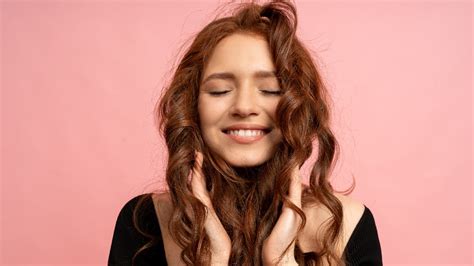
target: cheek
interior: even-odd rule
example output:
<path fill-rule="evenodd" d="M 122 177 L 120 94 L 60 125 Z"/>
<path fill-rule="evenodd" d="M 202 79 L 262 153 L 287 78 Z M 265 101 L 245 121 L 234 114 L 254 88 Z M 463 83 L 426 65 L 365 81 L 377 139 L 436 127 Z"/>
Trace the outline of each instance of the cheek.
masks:
<path fill-rule="evenodd" d="M 225 99 L 215 98 L 211 98 L 208 96 L 203 96 L 198 98 L 198 113 L 202 126 L 206 125 L 211 126 L 217 126 L 220 121 L 225 115 L 228 109 L 228 101 Z"/>
<path fill-rule="evenodd" d="M 206 105 L 202 105 L 198 106 L 198 117 L 199 115 L 201 134 L 205 144 L 209 146 L 209 140 L 213 138 L 209 135 L 211 134 L 210 129 L 213 123 L 212 122 L 212 117 L 208 114 L 208 110 L 205 108 L 199 106 L 204 106 Z"/>
<path fill-rule="evenodd" d="M 267 102 L 265 105 L 266 109 L 265 107 L 267 113 L 274 122 L 276 119 L 276 112 L 279 101 L 278 100 L 274 100 L 274 101 Z"/>
<path fill-rule="evenodd" d="M 212 143 L 216 141 L 216 138 L 220 131 L 220 127 L 222 124 L 222 117 L 225 111 L 222 107 L 222 103 L 219 102 L 212 99 L 208 99 L 207 97 L 203 97 L 198 100 L 198 114 L 200 122 L 201 133 L 204 141 L 207 145 L 212 145 Z"/>
<path fill-rule="evenodd" d="M 199 118 L 201 125 L 201 126 L 208 123 L 207 122 L 209 118 L 208 112 L 208 108 L 205 107 L 209 105 L 208 104 L 203 96 L 200 95 L 198 98 L 198 104 L 197 109 Z"/>
<path fill-rule="evenodd" d="M 210 104 L 205 102 L 206 101 L 199 101 L 198 106 L 198 114 L 200 121 L 201 126 L 203 130 L 207 127 L 211 125 L 215 119 L 214 116 L 216 115 L 212 113 L 212 108 L 208 108 L 210 107 Z"/>

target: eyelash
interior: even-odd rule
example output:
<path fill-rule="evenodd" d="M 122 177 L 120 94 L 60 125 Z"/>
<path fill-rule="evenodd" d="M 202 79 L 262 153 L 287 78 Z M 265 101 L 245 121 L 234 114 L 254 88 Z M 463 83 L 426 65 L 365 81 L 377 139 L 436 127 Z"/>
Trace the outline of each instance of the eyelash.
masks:
<path fill-rule="evenodd" d="M 282 93 L 282 91 L 275 91 L 261 90 L 262 93 L 272 95 L 281 95 Z M 221 96 L 230 91 L 216 91 L 214 92 L 209 92 L 210 95 L 215 96 Z"/>

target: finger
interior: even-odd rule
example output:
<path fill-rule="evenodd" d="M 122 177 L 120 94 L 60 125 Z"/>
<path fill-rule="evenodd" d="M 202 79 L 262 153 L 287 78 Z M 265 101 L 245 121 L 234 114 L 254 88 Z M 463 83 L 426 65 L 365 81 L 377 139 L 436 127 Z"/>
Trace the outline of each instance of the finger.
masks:
<path fill-rule="evenodd" d="M 230 245 L 224 243 L 230 243 L 230 239 L 218 217 L 213 207 L 209 194 L 207 190 L 206 183 L 204 175 L 202 171 L 203 155 L 201 152 L 195 151 L 195 163 L 193 169 L 192 179 L 191 181 L 192 183 L 193 193 L 206 207 L 208 211 L 207 216 L 205 222 L 205 229 L 209 238 L 211 245 L 211 249 L 214 254 L 226 254 L 228 249 L 230 249 Z"/>
<path fill-rule="evenodd" d="M 270 235 L 267 240 L 273 244 L 274 248 L 269 252 L 273 253 L 277 256 L 283 255 L 283 261 L 294 259 L 294 250 L 295 248 L 298 228 L 300 225 L 300 219 L 297 213 L 294 212 L 291 208 L 284 206 L 283 210 L 274 227 Z M 290 245 L 288 250 L 284 252 L 288 245 Z"/>
<path fill-rule="evenodd" d="M 296 234 L 297 230 L 300 225 L 302 221 L 301 217 L 292 209 L 286 204 L 283 205 L 281 216 L 278 227 L 283 231 L 290 236 Z M 288 200 L 296 206 L 301 209 L 302 193 L 302 185 L 299 168 L 295 167 L 291 173 L 290 180 L 290 184 L 288 194 Z"/>
<path fill-rule="evenodd" d="M 288 197 L 290 201 L 298 207 L 301 208 L 302 185 L 299 168 L 296 166 L 291 173 L 289 191 Z"/>
<path fill-rule="evenodd" d="M 284 235 L 289 236 L 293 236 L 297 231 L 298 226 L 301 222 L 301 217 L 292 209 L 286 205 L 284 205 L 280 217 L 275 226 L 276 229 Z M 299 167 L 295 167 L 291 173 L 290 180 L 290 184 L 288 194 L 288 199 L 295 205 L 299 208 L 301 208 L 302 183 L 301 182 Z"/>
<path fill-rule="evenodd" d="M 201 152 L 196 151 L 195 162 L 192 170 L 191 183 L 193 195 L 203 202 L 205 205 L 209 207 L 210 199 L 209 194 L 207 190 L 206 183 L 202 170 L 203 156 Z"/>
<path fill-rule="evenodd" d="M 200 161 L 203 155 L 196 151 L 195 154 L 195 158 L 191 174 L 191 182 L 193 190 L 193 193 L 197 193 L 198 191 L 202 190 L 202 186 L 205 184 L 205 180 L 203 180 L 201 172 L 201 167 L 202 163 Z"/>

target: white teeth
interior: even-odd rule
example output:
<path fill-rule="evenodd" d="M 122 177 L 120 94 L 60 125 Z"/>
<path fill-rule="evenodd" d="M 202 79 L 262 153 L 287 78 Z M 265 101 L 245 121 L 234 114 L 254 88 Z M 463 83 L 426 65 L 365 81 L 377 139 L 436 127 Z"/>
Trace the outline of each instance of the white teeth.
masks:
<path fill-rule="evenodd" d="M 229 130 L 228 133 L 229 134 L 244 137 L 251 137 L 260 135 L 264 135 L 264 131 L 262 130 Z"/>

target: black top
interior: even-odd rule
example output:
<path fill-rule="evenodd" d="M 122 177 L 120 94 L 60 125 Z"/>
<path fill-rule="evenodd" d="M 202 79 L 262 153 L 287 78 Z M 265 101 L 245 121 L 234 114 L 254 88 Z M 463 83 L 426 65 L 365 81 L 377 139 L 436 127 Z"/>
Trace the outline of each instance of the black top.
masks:
<path fill-rule="evenodd" d="M 133 225 L 133 210 L 138 201 L 141 196 L 149 196 L 145 203 L 143 216 L 140 220 L 140 228 L 148 233 L 158 237 L 157 242 L 150 248 L 146 249 L 137 256 L 135 260 L 135 265 L 139 266 L 146 265 L 167 265 L 163 243 L 159 224 L 152 199 L 149 194 L 144 194 L 135 197 L 126 203 L 120 212 L 117 219 L 108 260 L 108 265 L 132 265 L 132 258 L 136 251 L 148 242 L 149 240 L 135 229 Z M 374 218 L 370 210 L 365 206 L 364 213 L 355 228 L 344 250 L 347 256 L 348 265 L 359 265 L 366 266 L 377 265 L 382 265 L 382 254 L 375 222 Z"/>

